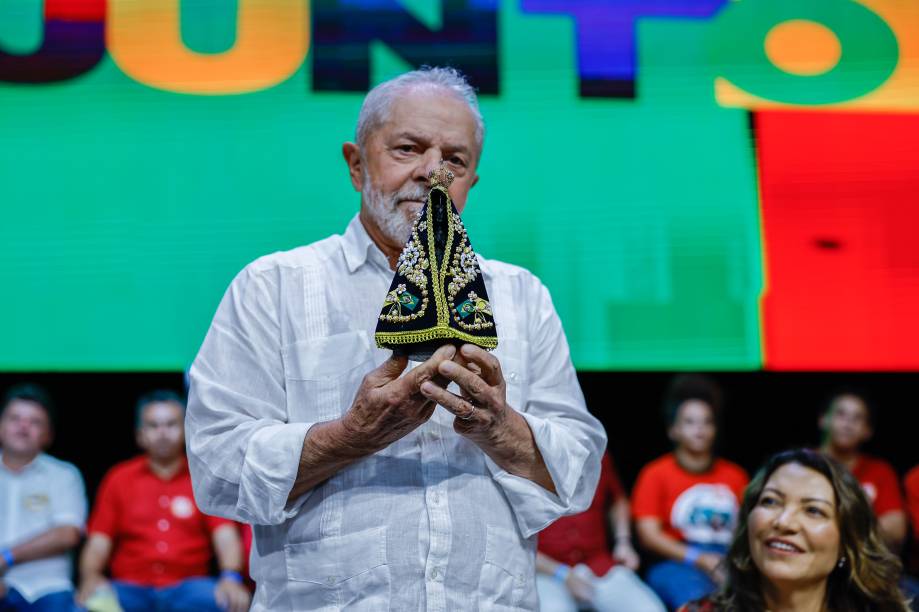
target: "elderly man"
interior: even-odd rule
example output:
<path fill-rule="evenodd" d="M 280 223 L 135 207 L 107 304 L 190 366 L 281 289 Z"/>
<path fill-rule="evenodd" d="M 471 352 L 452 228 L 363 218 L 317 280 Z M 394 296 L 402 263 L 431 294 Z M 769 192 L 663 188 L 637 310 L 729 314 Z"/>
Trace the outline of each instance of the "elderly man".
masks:
<path fill-rule="evenodd" d="M 412 364 L 373 346 L 374 327 L 400 252 L 426 196 L 428 174 L 443 164 L 456 175 L 449 192 L 458 210 L 464 210 L 469 190 L 475 185 L 484 132 L 474 92 L 455 70 L 435 68 L 408 73 L 372 89 L 361 108 L 356 141 L 342 146 L 352 185 L 361 195 L 361 207 L 343 235 L 255 261 L 235 278 L 223 299 L 190 374 L 191 392 L 186 422 L 190 466 L 197 500 L 205 511 L 254 524 L 255 541 L 250 569 L 258 585 L 253 610 L 423 610 L 536 609 L 535 568 L 536 533 L 560 516 L 586 509 L 596 486 L 605 435 L 599 423 L 587 413 L 562 328 L 545 287 L 525 269 L 480 258 L 498 326 L 500 347 L 492 354 L 471 345 L 442 347 L 426 363 Z"/>

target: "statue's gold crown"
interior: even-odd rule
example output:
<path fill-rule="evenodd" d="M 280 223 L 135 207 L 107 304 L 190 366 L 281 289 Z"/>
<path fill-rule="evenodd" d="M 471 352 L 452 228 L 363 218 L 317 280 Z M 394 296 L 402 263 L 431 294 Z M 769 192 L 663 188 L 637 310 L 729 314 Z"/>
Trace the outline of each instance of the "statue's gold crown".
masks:
<path fill-rule="evenodd" d="M 441 186 L 448 189 L 455 177 L 454 173 L 449 170 L 442 164 L 440 167 L 430 172 L 428 176 L 429 185 L 430 189 L 437 186 Z"/>

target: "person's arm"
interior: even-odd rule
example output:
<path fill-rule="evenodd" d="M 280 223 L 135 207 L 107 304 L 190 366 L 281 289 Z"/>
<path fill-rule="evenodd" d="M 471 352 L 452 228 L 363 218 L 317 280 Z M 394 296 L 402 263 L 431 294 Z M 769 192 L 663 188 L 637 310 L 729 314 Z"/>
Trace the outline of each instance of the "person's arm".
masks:
<path fill-rule="evenodd" d="M 636 527 L 638 538 L 642 546 L 652 552 L 662 557 L 676 561 L 690 564 L 706 572 L 715 582 L 720 584 L 723 580 L 722 555 L 710 552 L 700 552 L 667 534 L 663 529 L 660 519 L 652 517 L 639 517 L 636 522 Z"/>
<path fill-rule="evenodd" d="M 543 553 L 537 551 L 536 562 L 536 573 L 547 575 L 563 583 L 570 594 L 578 601 L 587 603 L 592 601 L 596 587 L 577 572 L 572 571 L 572 568 L 551 558 Z"/>
<path fill-rule="evenodd" d="M 450 344 L 438 349 L 430 359 L 413 369 L 404 376 L 400 376 L 407 365 L 407 358 L 393 356 L 365 377 L 352 405 L 344 416 L 336 420 L 317 424 L 310 428 L 304 441 L 295 482 L 288 497 L 291 502 L 344 468 L 358 460 L 385 448 L 403 437 L 428 420 L 436 407 L 434 403 L 422 395 L 420 388 L 427 381 L 439 388 L 447 384 L 437 372 L 438 365 L 453 358 L 456 349 Z"/>
<path fill-rule="evenodd" d="M 80 529 L 74 526 L 59 526 L 53 528 L 8 549 L 16 565 L 18 565 L 68 552 L 80 542 Z M 5 574 L 9 567 L 4 555 L 0 555 L 0 575 Z"/>
<path fill-rule="evenodd" d="M 631 527 L 631 512 L 628 498 L 621 496 L 614 501 L 609 512 L 609 518 L 612 528 L 614 542 L 613 551 L 613 557 L 619 562 L 630 569 L 637 570 L 640 564 L 640 559 L 632 544 Z"/>
<path fill-rule="evenodd" d="M 106 535 L 99 533 L 91 533 L 84 546 L 79 561 L 79 573 L 80 577 L 77 601 L 83 606 L 98 588 L 107 584 L 105 572 L 112 550 L 112 540 Z"/>
<path fill-rule="evenodd" d="M 6 555 L 11 556 L 15 565 L 59 555 L 68 552 L 77 546 L 80 540 L 86 516 L 86 504 L 85 489 L 79 471 L 72 466 L 68 466 L 49 483 L 51 494 L 51 528 L 4 551 L 0 558 L 0 577 L 9 570 Z"/>
<path fill-rule="evenodd" d="M 454 430 L 476 444 L 486 456 L 486 465 L 495 481 L 500 485 L 515 515 L 521 534 L 529 538 L 560 517 L 582 511 L 590 505 L 599 479 L 600 458 L 607 439 L 602 425 L 588 412 L 570 357 L 567 341 L 547 290 L 531 276 L 520 278 L 519 308 L 529 310 L 519 316 L 528 326 L 520 332 L 527 340 L 528 351 L 510 351 L 500 359 L 473 345 L 464 345 L 455 362 L 441 364 L 439 372 L 457 384 L 462 392 L 459 396 L 426 384 L 422 392 L 455 415 Z M 521 388 L 520 398 L 525 404 L 517 406 L 508 403 L 506 371 L 514 373 Z"/>
<path fill-rule="evenodd" d="M 888 548 L 895 554 L 899 554 L 907 537 L 908 523 L 907 517 L 905 512 L 901 510 L 891 510 L 883 514 L 878 517 L 878 527 L 880 534 Z"/>
<path fill-rule="evenodd" d="M 431 373 L 442 353 L 434 355 L 433 362 L 399 378 L 407 359 L 391 359 L 366 377 L 347 415 L 334 421 L 289 421 L 285 361 L 329 357 L 304 353 L 305 347 L 283 348 L 280 314 L 281 278 L 277 267 L 252 265 L 241 272 L 227 290 L 190 372 L 190 389 L 186 419 L 187 453 L 196 502 L 204 513 L 251 524 L 278 525 L 292 517 L 318 485 L 350 464 L 377 451 L 416 428 L 433 414 L 434 406 L 418 394 L 421 376 Z M 326 411 L 339 412 L 339 406 L 322 406 Z M 319 414 L 318 408 L 304 414 Z M 317 401 L 311 397 L 299 401 Z M 355 364 L 341 364 L 349 369 Z"/>
<path fill-rule="evenodd" d="M 212 533 L 212 542 L 220 574 L 215 593 L 216 602 L 221 609 L 233 612 L 245 612 L 249 607 L 251 600 L 251 595 L 244 585 L 244 579 L 241 573 L 243 566 L 243 548 L 241 539 L 235 524 L 227 523 L 216 528 Z"/>
<path fill-rule="evenodd" d="M 458 396 L 431 382 L 421 385 L 421 392 L 456 416 L 454 427 L 457 432 L 473 441 L 501 468 L 509 473 L 534 482 L 552 493 L 556 493 L 556 489 L 530 427 L 518 411 L 508 405 L 506 399 L 506 384 L 498 359 L 479 347 L 468 344 L 462 346 L 456 361 L 445 361 L 439 365 L 438 372 L 461 387 L 463 395 Z"/>

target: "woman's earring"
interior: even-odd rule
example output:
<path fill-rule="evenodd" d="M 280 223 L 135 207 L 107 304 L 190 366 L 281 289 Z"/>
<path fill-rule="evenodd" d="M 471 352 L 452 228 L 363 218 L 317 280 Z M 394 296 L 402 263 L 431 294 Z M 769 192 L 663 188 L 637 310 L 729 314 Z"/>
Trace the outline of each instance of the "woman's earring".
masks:
<path fill-rule="evenodd" d="M 838 569 L 839 567 L 840 569 L 844 567 L 846 563 L 846 559 L 845 557 L 841 557 L 838 562 L 837 565 Z"/>

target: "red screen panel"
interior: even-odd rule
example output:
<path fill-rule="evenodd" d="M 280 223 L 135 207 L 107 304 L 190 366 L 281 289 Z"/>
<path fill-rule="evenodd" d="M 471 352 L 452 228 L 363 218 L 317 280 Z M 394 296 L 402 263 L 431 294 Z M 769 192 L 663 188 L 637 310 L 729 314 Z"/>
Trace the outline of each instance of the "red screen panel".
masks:
<path fill-rule="evenodd" d="M 756 112 L 767 290 L 762 301 L 765 367 L 774 370 L 888 370 L 919 369 L 919 116 L 786 112 Z"/>

